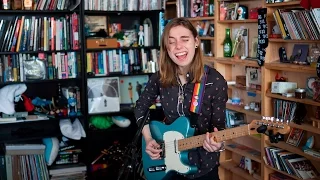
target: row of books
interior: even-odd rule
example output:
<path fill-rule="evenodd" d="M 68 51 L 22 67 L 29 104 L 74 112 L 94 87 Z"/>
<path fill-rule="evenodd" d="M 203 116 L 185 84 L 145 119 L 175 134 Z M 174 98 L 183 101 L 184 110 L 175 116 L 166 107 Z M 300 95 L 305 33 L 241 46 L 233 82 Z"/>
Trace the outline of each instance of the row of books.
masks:
<path fill-rule="evenodd" d="M 57 165 L 52 168 L 49 169 L 50 179 L 53 180 L 85 180 L 86 178 L 86 166 L 83 164 L 73 164 L 69 165 Z"/>
<path fill-rule="evenodd" d="M 6 42 L 1 45 L 1 51 L 23 52 L 24 51 L 36 51 L 40 50 L 44 51 L 51 50 L 67 50 L 71 49 L 75 50 L 79 49 L 79 17 L 75 12 L 70 18 L 68 14 L 66 17 L 47 17 L 25 16 L 18 16 L 11 19 L 2 19 L 0 22 L 0 35 L 1 41 Z"/>
<path fill-rule="evenodd" d="M 84 1 L 85 5 L 85 10 L 92 10 L 111 11 L 138 11 L 155 10 L 159 10 L 163 8 L 164 6 L 164 0 L 86 0 Z"/>
<path fill-rule="evenodd" d="M 282 119 L 282 120 L 291 122 L 294 119 L 297 107 L 297 103 L 295 102 L 288 101 L 277 99 L 275 99 L 273 100 L 274 104 L 274 117 L 277 118 Z"/>
<path fill-rule="evenodd" d="M 0 163 L 1 168 L 0 169 L 0 176 L 7 180 L 30 179 L 49 180 L 49 175 L 44 156 L 45 146 L 42 144 L 6 144 L 2 147 L 5 154 L 0 156 L 1 161 L 6 163 Z"/>
<path fill-rule="evenodd" d="M 203 17 L 214 16 L 214 0 L 204 0 L 200 1 L 188 0 L 177 0 L 176 3 L 176 7 L 177 17 Z"/>
<path fill-rule="evenodd" d="M 310 160 L 309 160 L 304 157 L 294 153 L 290 152 L 287 151 L 280 148 L 274 147 L 270 146 L 272 147 L 265 147 L 266 157 L 265 156 L 266 163 L 270 166 L 274 168 L 285 172 L 291 175 L 296 176 L 299 178 L 304 179 L 310 179 L 315 178 L 320 174 L 317 170 L 313 165 Z"/>
<path fill-rule="evenodd" d="M 78 71 L 77 53 L 75 52 L 61 53 L 53 53 L 48 55 L 41 52 L 38 56 L 27 54 L 5 55 L 0 55 L 0 82 L 22 82 L 30 80 L 58 79 L 76 78 Z"/>
<path fill-rule="evenodd" d="M 2 9 L 7 10 L 13 9 L 14 10 L 23 10 L 21 9 L 28 10 L 60 10 L 73 9 L 78 6 L 80 2 L 79 0 L 79 3 L 74 3 L 73 1 L 63 0 L 34 0 L 30 1 L 22 0 L 2 0 Z"/>
<path fill-rule="evenodd" d="M 156 72 L 157 68 L 158 54 L 158 49 L 152 49 L 148 51 L 144 49 L 137 49 L 123 50 L 119 49 L 117 50 L 104 50 L 101 52 L 87 53 L 87 73 L 92 73 L 98 76 L 105 75 L 109 75 L 109 73 L 116 73 L 129 74 L 133 71 L 140 71 L 148 73 L 152 73 Z M 133 65 L 138 66 L 140 67 L 133 67 Z M 133 68 L 140 68 L 138 69 L 131 69 Z"/>
<path fill-rule="evenodd" d="M 283 39 L 302 40 L 319 40 L 320 38 L 320 8 L 315 8 L 311 10 L 306 10 L 301 8 L 297 8 L 295 9 L 277 9 L 273 14 L 275 20 L 277 25 L 278 25 Z"/>

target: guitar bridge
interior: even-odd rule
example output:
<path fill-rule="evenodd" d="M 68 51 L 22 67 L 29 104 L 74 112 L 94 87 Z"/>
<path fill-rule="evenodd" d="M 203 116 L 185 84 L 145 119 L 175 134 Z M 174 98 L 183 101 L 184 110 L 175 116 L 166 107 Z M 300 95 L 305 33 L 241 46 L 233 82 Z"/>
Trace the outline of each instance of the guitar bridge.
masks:
<path fill-rule="evenodd" d="M 165 147 L 164 143 L 162 143 L 160 144 L 160 148 L 162 151 L 160 153 L 160 157 L 161 159 L 165 157 Z"/>

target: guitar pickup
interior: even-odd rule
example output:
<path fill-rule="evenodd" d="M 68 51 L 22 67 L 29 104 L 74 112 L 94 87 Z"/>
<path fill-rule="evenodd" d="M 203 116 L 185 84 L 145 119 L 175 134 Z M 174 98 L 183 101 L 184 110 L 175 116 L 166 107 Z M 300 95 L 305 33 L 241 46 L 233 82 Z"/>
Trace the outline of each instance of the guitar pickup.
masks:
<path fill-rule="evenodd" d="M 152 172 L 150 173 L 154 172 L 165 171 L 166 169 L 166 165 L 161 165 L 157 166 L 153 166 L 148 168 L 148 172 Z"/>
<path fill-rule="evenodd" d="M 160 147 L 159 149 L 163 150 L 160 152 L 160 157 L 161 159 L 165 157 L 165 147 L 164 143 L 162 143 L 161 142 Z"/>

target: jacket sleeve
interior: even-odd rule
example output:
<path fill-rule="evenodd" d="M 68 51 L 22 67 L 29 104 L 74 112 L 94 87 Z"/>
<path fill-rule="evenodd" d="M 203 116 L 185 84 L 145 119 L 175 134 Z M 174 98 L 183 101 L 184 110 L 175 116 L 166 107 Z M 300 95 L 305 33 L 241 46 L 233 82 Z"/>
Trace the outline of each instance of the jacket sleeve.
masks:
<path fill-rule="evenodd" d="M 134 111 L 135 116 L 137 124 L 139 124 L 139 121 L 144 118 L 145 114 L 146 114 L 150 107 L 150 106 L 154 104 L 156 99 L 160 92 L 159 78 L 159 74 L 158 73 L 154 73 L 149 79 L 149 80 L 144 90 L 141 94 L 138 100 L 136 101 L 136 105 Z M 149 123 L 148 120 L 147 123 Z"/>
<path fill-rule="evenodd" d="M 212 108 L 212 119 L 211 117 L 212 130 L 215 126 L 218 130 L 222 130 L 225 129 L 226 125 L 226 103 L 228 99 L 228 94 L 227 90 L 228 88 L 227 84 L 225 80 L 217 82 L 215 86 L 214 87 L 213 91 L 217 91 L 212 97 L 212 102 L 211 100 Z"/>

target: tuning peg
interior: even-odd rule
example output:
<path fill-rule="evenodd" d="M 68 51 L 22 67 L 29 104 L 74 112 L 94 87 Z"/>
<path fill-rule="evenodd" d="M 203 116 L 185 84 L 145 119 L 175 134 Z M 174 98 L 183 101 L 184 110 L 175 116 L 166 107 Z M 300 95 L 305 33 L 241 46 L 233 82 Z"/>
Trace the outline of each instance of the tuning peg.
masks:
<path fill-rule="evenodd" d="M 274 117 L 272 117 L 270 119 L 272 123 L 274 121 Z"/>
<path fill-rule="evenodd" d="M 290 121 L 288 120 L 286 122 L 288 125 Z"/>

